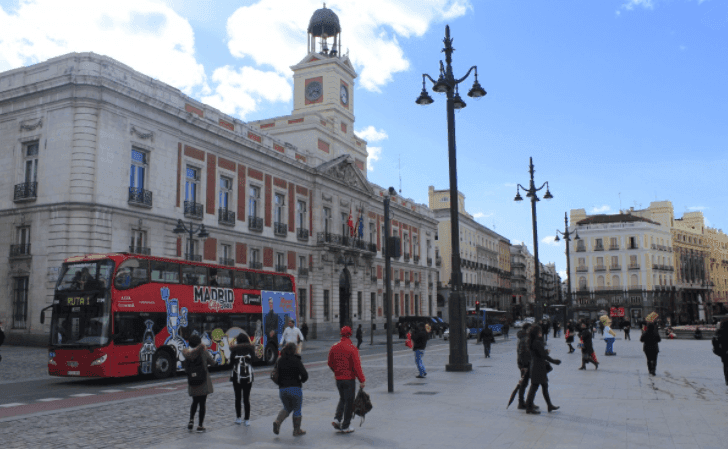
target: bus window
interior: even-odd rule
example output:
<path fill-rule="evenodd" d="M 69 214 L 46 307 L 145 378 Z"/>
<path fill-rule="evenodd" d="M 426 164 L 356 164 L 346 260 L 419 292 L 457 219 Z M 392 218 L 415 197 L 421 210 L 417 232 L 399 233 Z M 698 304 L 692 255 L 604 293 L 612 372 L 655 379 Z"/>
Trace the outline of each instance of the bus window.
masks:
<path fill-rule="evenodd" d="M 287 276 L 278 275 L 274 277 L 275 283 L 274 287 L 276 291 L 290 292 L 293 291 L 293 287 L 291 279 Z"/>
<path fill-rule="evenodd" d="M 157 261 L 151 261 L 151 278 L 152 282 L 171 283 L 180 283 L 180 265 L 176 263 Z"/>
<path fill-rule="evenodd" d="M 246 272 L 240 271 L 234 271 L 234 288 L 248 289 L 252 288 L 249 283 Z"/>
<path fill-rule="evenodd" d="M 148 260 L 133 259 L 128 259 L 121 263 L 114 279 L 114 287 L 119 290 L 137 287 L 146 283 L 149 281 L 148 274 Z"/>
<path fill-rule="evenodd" d="M 230 324 L 231 328 L 239 328 L 249 335 L 252 339 L 255 334 L 255 326 L 250 314 L 235 314 L 230 316 Z"/>
<path fill-rule="evenodd" d="M 258 273 L 254 272 L 246 272 L 246 276 L 248 288 L 253 289 L 260 289 L 261 277 Z"/>
<path fill-rule="evenodd" d="M 273 290 L 274 288 L 273 274 L 259 274 L 260 278 L 260 281 L 257 288 L 261 290 Z"/>
<path fill-rule="evenodd" d="M 219 287 L 223 287 L 232 288 L 232 272 L 229 270 L 217 270 L 217 284 Z M 210 275 L 212 275 L 214 269 L 210 269 Z M 212 281 L 210 281 L 210 285 L 212 285 Z"/>
<path fill-rule="evenodd" d="M 116 345 L 134 344 L 143 343 L 144 335 L 147 330 L 147 321 L 152 321 L 152 329 L 154 336 L 166 326 L 166 315 L 162 313 L 135 313 L 119 312 L 114 315 L 114 331 L 113 340 Z"/>
<path fill-rule="evenodd" d="M 198 266 L 188 265 L 183 264 L 181 268 L 182 268 L 182 278 L 183 284 L 188 285 L 207 285 L 207 268 Z"/>

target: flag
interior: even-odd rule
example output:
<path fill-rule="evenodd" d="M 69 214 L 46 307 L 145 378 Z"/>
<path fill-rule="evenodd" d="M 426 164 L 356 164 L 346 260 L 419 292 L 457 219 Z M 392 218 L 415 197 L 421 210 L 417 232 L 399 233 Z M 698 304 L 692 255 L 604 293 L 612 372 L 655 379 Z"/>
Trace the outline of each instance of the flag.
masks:
<path fill-rule="evenodd" d="M 364 228 L 362 212 L 360 212 L 360 214 L 358 222 L 358 229 L 359 239 L 363 239 Z"/>
<path fill-rule="evenodd" d="M 350 209 L 350 213 L 348 217 L 348 220 L 347 225 L 349 228 L 350 232 L 350 236 L 353 237 L 354 233 L 354 225 L 352 220 L 352 216 L 351 207 Z"/>

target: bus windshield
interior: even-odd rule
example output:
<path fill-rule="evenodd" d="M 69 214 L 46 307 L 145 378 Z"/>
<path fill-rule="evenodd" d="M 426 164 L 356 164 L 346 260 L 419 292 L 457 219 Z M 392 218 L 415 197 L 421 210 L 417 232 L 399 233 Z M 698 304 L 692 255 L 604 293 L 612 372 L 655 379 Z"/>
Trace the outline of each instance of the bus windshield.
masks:
<path fill-rule="evenodd" d="M 51 346 L 100 346 L 108 344 L 110 339 L 110 317 L 111 297 L 109 289 L 111 276 L 113 272 L 114 264 L 111 260 L 96 261 L 64 264 L 61 270 L 54 299 L 54 311 L 51 323 Z"/>

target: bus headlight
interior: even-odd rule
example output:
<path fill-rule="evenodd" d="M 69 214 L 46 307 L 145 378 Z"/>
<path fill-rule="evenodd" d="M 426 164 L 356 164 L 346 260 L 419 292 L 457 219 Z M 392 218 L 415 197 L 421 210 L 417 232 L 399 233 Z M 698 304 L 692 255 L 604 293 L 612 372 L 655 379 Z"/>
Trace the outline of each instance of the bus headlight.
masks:
<path fill-rule="evenodd" d="M 95 366 L 103 364 L 106 360 L 108 355 L 106 354 L 103 355 L 103 356 L 97 359 L 91 363 L 91 366 Z"/>
<path fill-rule="evenodd" d="M 51 365 L 57 365 L 57 364 L 53 359 L 49 359 L 49 362 L 47 362 Z"/>

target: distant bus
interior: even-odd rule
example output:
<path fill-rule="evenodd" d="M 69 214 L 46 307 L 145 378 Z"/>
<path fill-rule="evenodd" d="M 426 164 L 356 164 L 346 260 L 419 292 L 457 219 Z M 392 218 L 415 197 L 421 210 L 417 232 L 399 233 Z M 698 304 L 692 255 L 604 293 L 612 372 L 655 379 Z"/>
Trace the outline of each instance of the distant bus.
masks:
<path fill-rule="evenodd" d="M 182 368 L 183 350 L 193 334 L 198 334 L 219 366 L 230 362 L 229 344 L 244 330 L 253 340 L 257 360 L 273 363 L 278 355 L 278 341 L 288 318 L 297 319 L 294 278 L 288 274 L 265 272 L 219 265 L 125 253 L 87 255 L 68 258 L 63 263 L 53 297 L 48 368 L 49 374 L 55 376 L 99 377 L 118 377 L 148 374 L 163 378 Z M 45 308 L 40 314 L 44 322 Z"/>
<path fill-rule="evenodd" d="M 476 337 L 483 329 L 486 325 L 492 330 L 494 334 L 498 334 L 502 333 L 502 325 L 505 323 L 507 312 L 489 308 L 483 308 L 478 312 L 473 308 L 468 308 L 466 311 L 466 325 L 468 329 L 468 337 Z"/>

